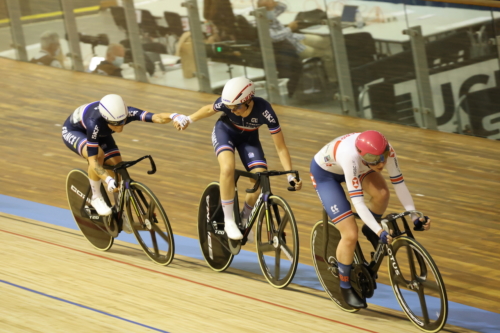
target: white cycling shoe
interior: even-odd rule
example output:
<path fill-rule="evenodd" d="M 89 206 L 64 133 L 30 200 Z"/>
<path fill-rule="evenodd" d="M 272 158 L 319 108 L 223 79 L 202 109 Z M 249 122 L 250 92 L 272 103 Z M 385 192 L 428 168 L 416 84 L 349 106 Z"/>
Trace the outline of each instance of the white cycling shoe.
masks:
<path fill-rule="evenodd" d="M 243 237 L 239 229 L 234 221 L 225 221 L 225 224 L 224 229 L 228 237 L 229 238 L 233 240 L 241 240 Z"/>
<path fill-rule="evenodd" d="M 111 215 L 112 211 L 110 207 L 107 204 L 102 197 L 96 197 L 92 199 L 91 202 L 92 205 L 100 216 L 106 216 Z"/>

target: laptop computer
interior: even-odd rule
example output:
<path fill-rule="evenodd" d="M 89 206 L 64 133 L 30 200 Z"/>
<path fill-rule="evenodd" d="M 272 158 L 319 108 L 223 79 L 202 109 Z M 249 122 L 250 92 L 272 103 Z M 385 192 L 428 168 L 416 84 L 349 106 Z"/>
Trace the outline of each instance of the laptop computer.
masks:
<path fill-rule="evenodd" d="M 356 15 L 358 8 L 358 6 L 348 5 L 344 5 L 342 14 L 341 19 L 341 23 L 343 27 L 355 25 L 356 21 Z"/>

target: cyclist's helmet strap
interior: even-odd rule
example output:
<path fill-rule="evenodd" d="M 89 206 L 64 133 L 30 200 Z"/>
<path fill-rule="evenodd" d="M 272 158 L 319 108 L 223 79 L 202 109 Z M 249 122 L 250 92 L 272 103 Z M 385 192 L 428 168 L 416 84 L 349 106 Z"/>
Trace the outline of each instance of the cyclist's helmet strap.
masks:
<path fill-rule="evenodd" d="M 121 96 L 114 94 L 110 94 L 103 97 L 99 102 L 99 110 L 101 115 L 107 122 L 114 123 L 120 123 L 125 121 L 128 115 L 128 110 L 126 105 Z"/>
<path fill-rule="evenodd" d="M 221 98 L 222 102 L 226 105 L 236 105 L 245 103 L 248 104 L 255 93 L 255 87 L 254 83 L 250 80 L 244 77 L 235 77 L 237 78 L 230 79 L 225 85 L 222 92 Z"/>
<path fill-rule="evenodd" d="M 360 133 L 355 142 L 356 148 L 362 159 L 366 162 L 370 164 L 377 162 L 384 161 L 383 157 L 385 153 L 389 151 L 389 145 L 387 140 L 380 132 L 371 130 Z"/>

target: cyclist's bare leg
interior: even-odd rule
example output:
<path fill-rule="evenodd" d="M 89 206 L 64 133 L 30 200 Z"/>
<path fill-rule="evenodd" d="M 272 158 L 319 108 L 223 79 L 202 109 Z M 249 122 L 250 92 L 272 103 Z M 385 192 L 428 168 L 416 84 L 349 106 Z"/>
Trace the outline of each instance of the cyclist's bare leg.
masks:
<path fill-rule="evenodd" d="M 227 201 L 228 200 L 234 199 L 235 192 L 234 189 L 235 184 L 234 182 L 235 160 L 234 153 L 230 151 L 224 151 L 219 154 L 217 158 L 219 163 L 220 169 L 220 186 L 221 200 Z"/>
<path fill-rule="evenodd" d="M 367 205 L 370 210 L 374 213 L 379 215 L 383 215 L 388 206 L 390 195 L 390 193 L 385 180 L 382 175 L 378 172 L 373 172 L 368 175 L 364 178 L 362 183 L 363 191 L 367 193 L 371 197 Z"/>
<path fill-rule="evenodd" d="M 337 249 L 337 256 L 340 284 L 340 290 L 343 298 L 349 305 L 355 308 L 362 308 L 366 307 L 366 301 L 357 294 L 352 287 L 350 281 L 350 274 L 353 261 L 355 248 L 357 243 L 358 235 L 358 228 L 353 215 L 336 224 L 337 229 L 341 232 L 341 239 L 339 242 Z"/>
<path fill-rule="evenodd" d="M 354 252 L 358 238 L 358 227 L 355 221 L 354 215 L 347 218 L 336 224 L 337 229 L 341 232 L 341 239 L 337 248 L 337 260 L 342 263 L 348 265 L 353 262 Z"/>
<path fill-rule="evenodd" d="M 96 181 L 100 180 L 104 180 L 107 176 L 103 179 L 101 175 L 98 175 L 95 169 L 92 165 L 89 160 L 87 149 L 87 145 L 85 145 L 82 149 L 82 157 L 83 157 L 89 162 L 88 167 L 88 174 L 89 178 Z M 102 166 L 104 162 L 104 153 L 103 151 L 100 147 L 98 148 L 97 163 Z M 93 155 L 92 158 L 96 158 Z"/>
<path fill-rule="evenodd" d="M 389 201 L 390 193 L 385 180 L 380 172 L 373 172 L 365 177 L 362 183 L 363 191 L 370 196 L 369 202 L 366 204 L 376 219 L 380 219 L 387 208 Z M 362 230 L 363 233 L 370 242 L 374 249 L 378 246 L 379 238 L 367 225 L 363 225 Z"/>
<path fill-rule="evenodd" d="M 249 206 L 253 207 L 260 193 L 259 188 L 256 192 L 252 193 L 247 193 L 245 197 L 245 201 Z M 256 168 L 250 171 L 252 173 L 263 172 L 267 170 L 264 168 Z M 250 181 L 252 185 L 252 187 L 255 185 L 256 181 L 255 179 L 250 179 Z"/>
<path fill-rule="evenodd" d="M 99 214 L 100 215 L 111 215 L 111 210 L 103 198 L 100 188 L 102 181 L 106 179 L 109 175 L 105 169 L 102 166 L 104 162 L 104 154 L 103 150 L 99 147 L 97 156 L 92 156 L 89 158 L 87 150 L 85 145 L 82 149 L 82 155 L 88 162 L 88 175 L 90 184 L 92 191 L 92 204 Z"/>
<path fill-rule="evenodd" d="M 220 168 L 220 190 L 222 206 L 224 212 L 225 230 L 229 238 L 236 240 L 242 239 L 243 236 L 239 230 L 234 217 L 234 203 L 235 189 L 234 191 L 235 183 L 234 181 L 235 165 L 234 153 L 231 151 L 223 151 L 217 156 Z"/>

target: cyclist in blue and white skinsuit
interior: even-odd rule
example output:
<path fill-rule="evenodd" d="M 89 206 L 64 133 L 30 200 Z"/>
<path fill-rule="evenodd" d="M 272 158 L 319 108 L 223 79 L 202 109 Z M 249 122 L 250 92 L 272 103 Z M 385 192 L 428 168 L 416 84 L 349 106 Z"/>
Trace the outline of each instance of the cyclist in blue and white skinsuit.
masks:
<path fill-rule="evenodd" d="M 243 77 L 230 79 L 225 85 L 221 97 L 216 100 L 214 104 L 204 106 L 190 116 L 181 115 L 175 116 L 176 128 L 183 130 L 192 122 L 211 116 L 217 113 L 222 113 L 213 130 L 212 141 L 220 167 L 220 186 L 221 198 L 225 219 L 225 231 L 229 238 L 237 240 L 244 238 L 234 220 L 233 212 L 235 192 L 234 188 L 235 148 L 238 152 L 241 160 L 246 170 L 253 173 L 260 172 L 267 170 L 267 164 L 259 138 L 258 130 L 260 126 L 267 125 L 271 134 L 284 170 L 292 170 L 291 160 L 278 119 L 270 103 L 260 97 L 254 97 L 255 89 L 252 81 Z M 259 191 L 246 195 L 245 205 L 242 214 L 242 221 L 244 228 L 250 213 L 259 195 Z M 302 184 L 301 180 L 295 180 L 293 175 L 288 175 L 288 180 L 296 190 L 300 190 Z"/>
<path fill-rule="evenodd" d="M 107 216 L 111 214 L 111 209 L 104 200 L 100 191 L 101 180 L 106 182 L 108 191 L 116 193 L 117 184 L 114 178 L 103 168 L 103 164 L 115 165 L 122 161 L 120 152 L 111 134 L 122 132 L 124 126 L 132 121 L 150 122 L 163 124 L 171 122 L 171 113 L 155 114 L 132 107 L 128 107 L 119 95 L 111 94 L 104 96 L 101 100 L 80 106 L 68 117 L 62 128 L 62 138 L 68 148 L 88 160 L 88 174 L 92 191 L 91 203 L 99 215 Z"/>
<path fill-rule="evenodd" d="M 358 238 L 358 229 L 352 210 L 341 183 L 345 182 L 349 195 L 357 213 L 364 222 L 362 232 L 376 248 L 379 238 L 384 243 L 391 243 L 392 239 L 390 235 L 380 227 L 377 221 L 381 218 L 387 208 L 389 201 L 389 191 L 381 172 L 386 165 L 392 183 L 399 200 L 406 210 L 415 210 L 414 202 L 401 174 L 395 151 L 382 134 L 376 131 L 366 131 L 361 133 L 352 133 L 338 137 L 322 148 L 315 156 L 310 165 L 311 179 L 324 208 L 328 214 L 331 221 L 341 233 L 341 238 L 336 253 L 338 262 L 341 291 L 345 301 L 354 308 L 366 308 L 366 301 L 360 298 L 352 288 L 349 279 L 355 249 Z M 426 230 L 430 228 L 430 219 L 427 217 L 414 221 L 415 225 L 422 227 Z M 365 204 L 364 193 L 368 193 L 370 200 Z"/>

